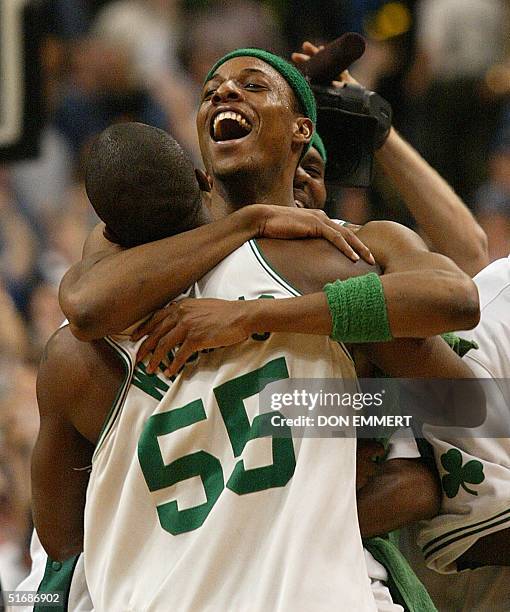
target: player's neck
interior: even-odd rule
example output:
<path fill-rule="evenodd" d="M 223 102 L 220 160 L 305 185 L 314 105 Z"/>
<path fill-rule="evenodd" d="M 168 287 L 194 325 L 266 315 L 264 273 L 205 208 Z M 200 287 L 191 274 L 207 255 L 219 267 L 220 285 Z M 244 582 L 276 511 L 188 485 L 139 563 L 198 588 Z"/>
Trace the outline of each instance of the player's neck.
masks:
<path fill-rule="evenodd" d="M 234 180 L 222 180 L 215 177 L 211 194 L 212 203 L 215 210 L 223 210 L 224 214 L 228 214 L 245 206 L 253 204 L 259 204 L 289 206 L 295 206 L 292 181 L 285 177 L 265 182 L 259 177 L 244 176 L 238 177 Z"/>

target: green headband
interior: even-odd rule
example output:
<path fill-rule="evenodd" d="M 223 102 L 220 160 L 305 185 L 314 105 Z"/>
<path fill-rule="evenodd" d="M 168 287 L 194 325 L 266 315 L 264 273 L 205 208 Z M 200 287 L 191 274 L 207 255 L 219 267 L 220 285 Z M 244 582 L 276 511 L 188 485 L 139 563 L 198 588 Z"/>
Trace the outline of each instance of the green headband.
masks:
<path fill-rule="evenodd" d="M 325 164 L 327 163 L 327 155 L 325 146 L 320 136 L 317 131 L 314 131 L 311 141 L 311 146 L 315 148 L 319 153 Z"/>
<path fill-rule="evenodd" d="M 256 48 L 241 48 L 228 53 L 217 61 L 210 70 L 205 78 L 205 82 L 211 79 L 218 68 L 224 63 L 232 58 L 248 56 L 258 58 L 271 66 L 280 73 L 292 89 L 296 96 L 306 117 L 312 120 L 315 126 L 317 118 L 317 114 L 315 98 L 309 85 L 305 78 L 298 69 L 282 58 L 265 50 Z"/>

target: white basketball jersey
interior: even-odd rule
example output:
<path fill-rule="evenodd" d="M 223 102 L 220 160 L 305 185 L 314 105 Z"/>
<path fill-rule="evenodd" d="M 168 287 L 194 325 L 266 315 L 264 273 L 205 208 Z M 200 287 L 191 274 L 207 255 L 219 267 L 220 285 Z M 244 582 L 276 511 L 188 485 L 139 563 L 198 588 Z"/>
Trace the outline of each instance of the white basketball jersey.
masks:
<path fill-rule="evenodd" d="M 431 439 L 441 475 L 445 472 L 440 456 L 454 448 L 460 450 L 463 466 L 468 464 L 482 466 L 483 480 L 476 486 L 469 482 L 463 483 L 451 499 L 443 495 L 442 511 L 437 517 L 420 525 L 418 539 L 426 555 L 427 565 L 437 571 L 455 571 L 456 561 L 473 543 L 485 535 L 510 528 L 510 438 L 488 438 L 483 435 L 484 427 L 497 432 L 497 422 L 508 423 L 508 404 L 497 397 L 497 388 L 510 377 L 510 256 L 492 263 L 473 278 L 479 290 L 481 313 L 480 322 L 474 330 L 458 332 L 460 336 L 476 341 L 480 348 L 471 351 L 463 358 L 478 379 L 494 378 L 494 385 L 489 388 L 486 422 L 476 431 L 472 429 L 466 438 L 454 439 L 448 436 L 448 431 Z M 510 568 L 493 566 L 443 576 L 424 567 L 422 554 L 408 542 L 406 547 L 411 551 L 413 566 L 436 602 L 440 612 L 458 611 L 463 612 L 505 612 L 510 609 Z M 416 540 L 414 528 L 408 540 Z M 464 488 L 471 489 L 474 493 L 468 493 Z"/>
<path fill-rule="evenodd" d="M 137 344 L 111 341 L 124 359 L 130 375 L 106 423 L 94 457 L 85 513 L 85 572 L 96 612 L 186 611 L 285 612 L 338 611 L 361 612 L 376 610 L 370 588 L 358 525 L 355 490 L 355 438 L 278 438 L 260 434 L 260 427 L 271 407 L 258 410 L 258 394 L 270 380 L 289 378 L 355 378 L 354 366 L 344 348 L 325 336 L 260 333 L 239 345 L 202 353 L 199 359 L 189 363 L 172 383 L 161 375 L 146 376 L 144 365 L 133 367 Z M 252 240 L 226 258 L 194 287 L 194 296 L 230 299 L 283 298 L 298 295 L 265 261 Z"/>

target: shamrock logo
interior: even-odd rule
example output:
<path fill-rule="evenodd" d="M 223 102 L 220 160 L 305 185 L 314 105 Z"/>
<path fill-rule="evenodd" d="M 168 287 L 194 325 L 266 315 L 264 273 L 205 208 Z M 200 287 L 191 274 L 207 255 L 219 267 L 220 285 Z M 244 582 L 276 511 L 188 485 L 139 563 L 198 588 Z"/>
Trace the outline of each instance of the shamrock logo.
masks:
<path fill-rule="evenodd" d="M 471 460 L 462 466 L 462 454 L 457 448 L 451 448 L 449 451 L 441 456 L 441 463 L 443 467 L 448 473 L 442 477 L 442 486 L 448 498 L 452 498 L 456 496 L 461 486 L 467 493 L 477 496 L 478 492 L 467 487 L 465 483 L 476 484 L 480 484 L 485 480 L 485 476 L 483 472 L 483 466 L 481 462 L 476 460 Z"/>

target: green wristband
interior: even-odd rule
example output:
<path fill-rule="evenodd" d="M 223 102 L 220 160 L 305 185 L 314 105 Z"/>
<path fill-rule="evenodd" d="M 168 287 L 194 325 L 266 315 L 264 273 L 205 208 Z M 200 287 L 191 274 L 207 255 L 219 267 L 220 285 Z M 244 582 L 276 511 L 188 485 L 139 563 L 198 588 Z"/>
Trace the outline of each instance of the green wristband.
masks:
<path fill-rule="evenodd" d="M 388 341 L 392 339 L 383 289 L 379 276 L 375 273 L 365 275 L 348 279 L 344 281 L 336 281 L 324 287 L 333 323 L 331 336 L 333 340 L 349 343 L 362 343 Z"/>
<path fill-rule="evenodd" d="M 454 352 L 462 358 L 466 353 L 473 349 L 475 350 L 479 348 L 478 344 L 474 341 L 465 339 L 460 337 L 453 332 L 447 332 L 440 335 L 447 343 Z"/>

